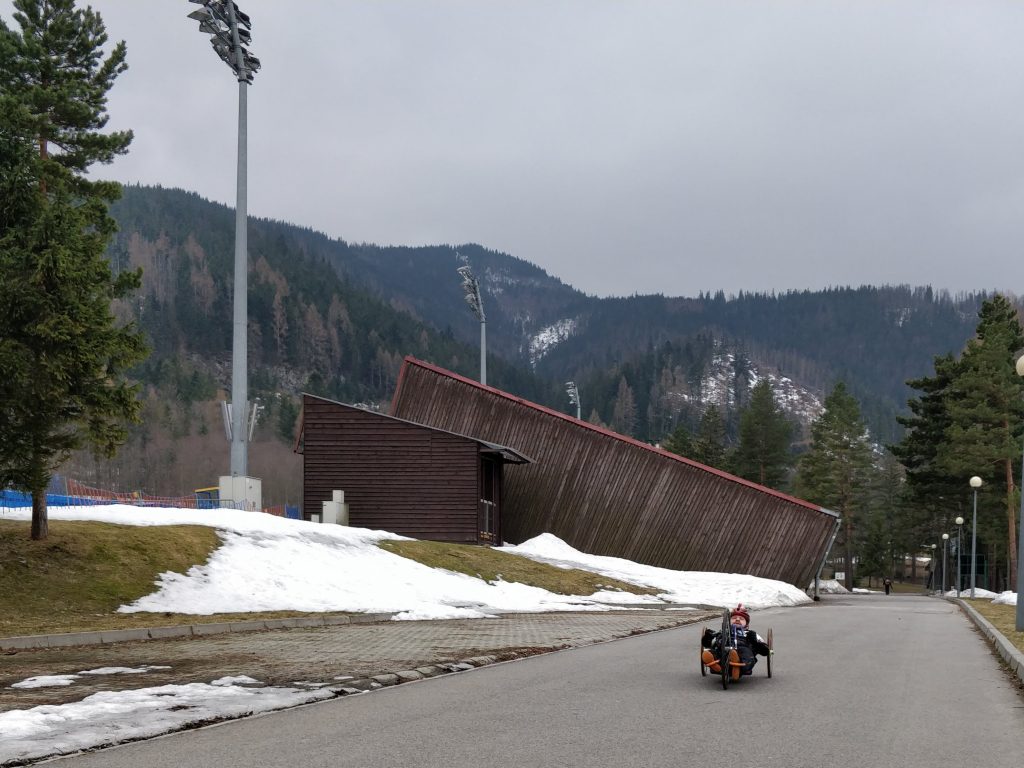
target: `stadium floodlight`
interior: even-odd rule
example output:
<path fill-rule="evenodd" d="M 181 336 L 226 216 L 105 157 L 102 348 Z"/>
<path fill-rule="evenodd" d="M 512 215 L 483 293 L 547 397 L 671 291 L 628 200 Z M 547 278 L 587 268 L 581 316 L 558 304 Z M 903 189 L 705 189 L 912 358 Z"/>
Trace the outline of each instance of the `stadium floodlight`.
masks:
<path fill-rule="evenodd" d="M 568 381 L 565 384 L 570 404 L 576 406 L 576 416 L 579 421 L 581 418 L 581 407 L 578 388 L 574 381 Z"/>
<path fill-rule="evenodd" d="M 480 383 L 486 385 L 486 322 L 479 282 L 467 264 L 456 269 L 458 273 L 462 278 L 462 285 L 467 303 L 480 323 L 481 331 L 480 372 Z"/>
<path fill-rule="evenodd" d="M 198 21 L 200 31 L 211 36 L 210 41 L 215 52 L 231 69 L 239 84 L 237 180 L 233 314 L 232 389 L 232 408 L 224 413 L 230 414 L 231 472 L 232 476 L 248 476 L 247 448 L 255 422 L 256 412 L 250 415 L 247 381 L 247 280 L 248 262 L 247 239 L 247 86 L 253 82 L 254 74 L 260 67 L 260 61 L 245 48 L 251 41 L 251 19 L 231 0 L 188 0 L 202 7 L 187 14 L 188 18 Z"/>

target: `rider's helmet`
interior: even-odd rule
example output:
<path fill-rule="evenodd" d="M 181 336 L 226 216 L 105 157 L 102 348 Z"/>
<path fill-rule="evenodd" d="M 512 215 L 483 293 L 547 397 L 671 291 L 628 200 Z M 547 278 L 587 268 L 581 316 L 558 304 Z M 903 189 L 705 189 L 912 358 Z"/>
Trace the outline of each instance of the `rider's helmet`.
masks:
<path fill-rule="evenodd" d="M 745 607 L 741 604 L 739 604 L 730 612 L 730 618 L 740 617 L 745 621 L 745 625 L 749 627 L 750 618 L 749 613 Z"/>

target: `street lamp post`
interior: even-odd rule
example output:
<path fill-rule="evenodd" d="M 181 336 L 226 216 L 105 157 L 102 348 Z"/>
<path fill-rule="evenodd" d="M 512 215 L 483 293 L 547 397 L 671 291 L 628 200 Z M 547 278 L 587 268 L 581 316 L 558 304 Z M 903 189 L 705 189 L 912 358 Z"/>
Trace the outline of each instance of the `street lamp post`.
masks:
<path fill-rule="evenodd" d="M 958 528 L 957 535 L 957 544 L 956 548 L 957 560 L 955 572 L 957 599 L 960 597 L 961 587 L 961 574 L 962 552 L 962 528 L 964 521 L 964 517 L 957 516 L 954 521 Z"/>
<path fill-rule="evenodd" d="M 982 479 L 977 476 L 971 476 L 969 483 L 973 491 L 972 539 L 971 566 L 970 598 L 975 599 L 976 581 L 976 539 L 977 517 L 977 496 L 978 488 L 982 486 Z"/>
<path fill-rule="evenodd" d="M 574 381 L 569 381 L 565 383 L 567 395 L 568 393 L 570 405 L 576 405 L 576 418 L 581 421 L 581 407 L 578 388 Z"/>
<path fill-rule="evenodd" d="M 930 579 L 932 592 L 936 591 L 937 582 L 937 578 L 936 574 L 937 568 L 936 555 L 935 551 L 937 545 L 933 543 L 925 546 L 931 550 L 930 572 L 931 571 Z"/>
<path fill-rule="evenodd" d="M 232 0 L 189 0 L 203 7 L 187 15 L 200 23 L 200 31 L 211 35 L 211 44 L 218 56 L 230 67 L 239 83 L 237 165 L 234 276 L 231 431 L 231 475 L 247 476 L 248 411 L 247 374 L 247 273 L 248 265 L 247 242 L 247 87 L 262 64 L 244 46 L 251 42 L 251 21 Z"/>
<path fill-rule="evenodd" d="M 942 594 L 946 594 L 947 584 L 947 553 L 949 537 L 949 533 L 943 533 L 942 536 L 943 545 L 942 560 Z"/>
<path fill-rule="evenodd" d="M 462 284 L 465 294 L 465 299 L 480 323 L 481 338 L 480 347 L 480 383 L 486 386 L 486 319 L 483 307 L 479 282 L 468 265 L 464 265 L 456 270 L 462 278 Z"/>
<path fill-rule="evenodd" d="M 1021 476 L 1022 480 L 1020 510 L 1018 521 L 1017 537 L 1018 541 L 1016 592 L 1018 597 L 1016 604 L 1015 629 L 1019 632 L 1024 631 L 1024 602 L 1019 598 L 1024 592 L 1024 570 L 1021 566 L 1024 555 L 1024 539 L 1021 535 L 1021 528 L 1020 524 L 1024 519 L 1024 461 L 1022 461 L 1022 471 Z M 1024 377 L 1024 355 L 1016 359 L 1015 369 L 1018 376 Z"/>

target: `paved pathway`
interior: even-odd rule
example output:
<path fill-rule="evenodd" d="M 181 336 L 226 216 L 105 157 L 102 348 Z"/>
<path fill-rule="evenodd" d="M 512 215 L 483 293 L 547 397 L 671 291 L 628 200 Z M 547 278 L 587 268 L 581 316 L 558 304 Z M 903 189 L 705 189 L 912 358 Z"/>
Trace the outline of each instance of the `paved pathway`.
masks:
<path fill-rule="evenodd" d="M 512 614 L 493 619 L 388 622 L 311 628 L 299 628 L 66 648 L 23 650 L 0 656 L 0 711 L 75 701 L 100 690 L 121 690 L 173 683 L 206 682 L 228 675 L 248 675 L 267 684 L 289 684 L 297 681 L 337 683 L 337 677 L 363 678 L 481 655 L 514 658 L 560 648 L 575 647 L 698 621 L 713 614 L 704 611 L 652 609 L 603 612 Z M 10 685 L 31 676 L 69 674 L 109 666 L 139 667 L 143 665 L 169 665 L 170 669 L 139 674 L 81 678 L 68 688 L 11 689 Z"/>
<path fill-rule="evenodd" d="M 488 768 L 523 767 L 658 768 L 725 763 L 734 768 L 845 768 L 851 765 L 926 768 L 936 765 L 1018 768 L 1024 749 L 1024 711 L 1016 686 L 960 610 L 948 602 L 920 597 L 855 596 L 795 608 L 758 611 L 753 625 L 761 631 L 774 628 L 777 652 L 771 680 L 760 663 L 754 675 L 723 691 L 718 679 L 700 677 L 696 651 L 700 629 L 697 625 L 456 674 L 360 696 L 352 696 L 71 758 L 57 765 L 96 768 L 173 768 L 204 765 L 232 768 L 303 766 L 307 768 Z"/>

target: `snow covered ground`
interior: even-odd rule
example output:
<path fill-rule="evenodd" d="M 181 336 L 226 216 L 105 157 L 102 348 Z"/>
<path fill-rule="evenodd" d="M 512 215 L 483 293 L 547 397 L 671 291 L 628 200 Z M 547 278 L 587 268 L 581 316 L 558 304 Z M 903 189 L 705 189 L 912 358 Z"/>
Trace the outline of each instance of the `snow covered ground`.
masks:
<path fill-rule="evenodd" d="M 803 591 L 783 582 L 737 574 L 671 571 L 615 558 L 586 555 L 547 533 L 503 551 L 566 568 L 578 568 L 658 590 L 657 596 L 640 596 L 608 589 L 589 596 L 566 596 L 499 579 L 489 583 L 461 574 L 431 568 L 379 549 L 378 541 L 403 538 L 386 532 L 304 522 L 242 511 L 163 509 L 113 505 L 49 509 L 51 520 L 90 520 L 133 525 L 199 524 L 217 528 L 223 542 L 205 565 L 193 567 L 185 574 L 161 573 L 152 593 L 119 609 L 123 612 L 168 612 L 203 615 L 222 612 L 297 611 L 395 612 L 397 620 L 493 617 L 501 612 L 606 611 L 613 605 L 685 603 L 728 607 L 740 602 L 752 608 L 795 605 L 811 601 Z M 304 688 L 269 687 L 249 678 L 224 678 L 209 682 L 96 693 L 74 703 L 0 712 L 0 764 L 44 757 L 169 732 L 193 722 L 283 708 L 334 696 L 330 687 Z M 145 675 L 150 668 L 109 667 L 60 676 L 39 676 L 6 684 L 12 688 L 71 686 L 83 675 Z M 2 511 L 3 519 L 30 519 L 30 509 Z"/>

